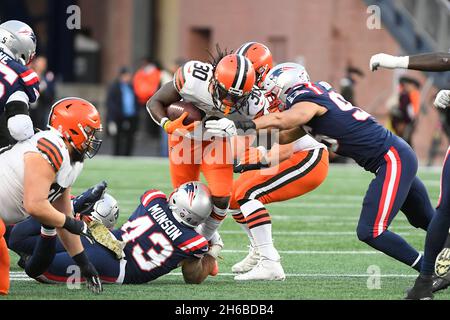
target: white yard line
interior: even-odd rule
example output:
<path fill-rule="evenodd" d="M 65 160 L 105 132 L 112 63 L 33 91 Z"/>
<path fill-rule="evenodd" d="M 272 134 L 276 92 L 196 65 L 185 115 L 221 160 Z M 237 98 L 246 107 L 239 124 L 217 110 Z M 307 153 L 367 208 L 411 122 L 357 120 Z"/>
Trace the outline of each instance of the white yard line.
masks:
<path fill-rule="evenodd" d="M 356 231 L 337 231 L 333 232 L 323 231 L 273 231 L 272 233 L 273 235 L 294 236 L 354 236 L 356 239 Z M 245 235 L 244 231 L 236 230 L 220 230 L 220 234 L 240 234 Z M 418 231 L 419 232 L 396 232 L 398 235 L 405 236 L 423 235 L 423 233 Z"/>
<path fill-rule="evenodd" d="M 288 273 L 285 277 L 316 278 L 366 278 L 373 275 L 367 274 L 335 274 L 313 273 Z M 10 272 L 11 279 L 10 277 L 11 281 L 33 281 L 35 280 L 30 278 L 24 273 Z M 415 274 L 380 274 L 380 278 L 414 278 L 418 276 Z M 237 274 L 221 272 L 218 276 L 222 276 L 231 277 Z M 179 272 L 173 272 L 166 275 L 167 276 L 176 276 L 178 277 L 183 275 Z"/>

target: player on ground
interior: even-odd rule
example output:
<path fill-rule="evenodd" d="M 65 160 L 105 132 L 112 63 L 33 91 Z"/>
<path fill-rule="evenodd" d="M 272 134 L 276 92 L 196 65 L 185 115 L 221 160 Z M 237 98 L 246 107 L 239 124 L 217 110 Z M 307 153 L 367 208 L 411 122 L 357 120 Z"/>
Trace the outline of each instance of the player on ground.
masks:
<path fill-rule="evenodd" d="M 158 190 L 148 190 L 140 198 L 140 203 L 128 220 L 121 228 L 112 231 L 115 237 L 126 242 L 123 259 L 118 260 L 111 251 L 98 244 L 91 244 L 87 239 L 83 240 L 87 255 L 99 272 L 102 283 L 137 284 L 149 282 L 181 266 L 184 279 L 186 283 L 201 283 L 209 275 L 216 275 L 218 271 L 216 259 L 222 246 L 220 238 L 216 232 L 214 238 L 215 242 L 209 249 L 207 240 L 193 229 L 210 215 L 213 206 L 209 189 L 203 184 L 199 182 L 189 182 L 182 185 L 170 195 L 168 201 L 164 193 Z M 71 276 L 69 267 L 74 263 L 66 252 L 55 250 L 55 242 L 51 251 L 38 251 L 38 243 L 33 252 L 28 248 L 33 254 L 32 258 L 39 254 L 41 260 L 49 261 L 45 273 L 32 276 L 43 283 L 66 283 L 67 279 Z M 24 242 L 35 236 L 35 232 L 28 231 L 24 233 L 22 224 L 30 222 L 26 221 L 13 229 L 10 242 L 15 241 L 14 246 L 19 247 L 23 253 Z M 42 237 L 38 239 L 38 242 L 49 241 Z M 14 232 L 20 234 L 16 238 Z"/>
<path fill-rule="evenodd" d="M 27 24 L 15 20 L 11 20 L 0 24 L 0 147 L 6 146 L 17 141 L 21 141 L 30 138 L 34 133 L 33 124 L 29 114 L 29 104 L 35 102 L 39 96 L 39 79 L 37 74 L 27 66 L 35 56 L 36 46 L 36 37 L 33 31 Z"/>
<path fill-rule="evenodd" d="M 424 257 L 420 274 L 416 280 L 413 288 L 409 290 L 406 299 L 433 299 L 433 292 L 447 288 L 450 284 L 450 279 L 448 276 L 449 261 L 447 253 L 450 251 L 450 240 L 445 240 L 448 236 L 450 225 L 450 160 L 448 156 L 450 153 L 450 147 L 445 158 L 441 178 L 441 188 L 439 200 L 436 210 L 428 229 L 425 244 Z M 450 54 L 446 53 L 429 53 L 425 54 L 399 57 L 380 53 L 371 57 L 370 62 L 370 69 L 374 71 L 381 67 L 390 69 L 397 68 L 411 69 L 425 71 L 450 71 Z M 450 107 L 450 90 L 441 90 L 436 97 L 434 104 L 436 107 L 444 109 Z M 442 278 L 433 278 L 435 263 L 436 261 L 436 270 Z M 445 248 L 440 255 L 438 255 L 443 246 Z"/>
<path fill-rule="evenodd" d="M 8 225 L 15 224 L 31 216 L 37 219 L 42 225 L 42 231 L 45 235 L 52 236 L 58 234 L 70 254 L 80 267 L 83 273 L 89 280 L 88 287 L 94 291 L 102 291 L 96 271 L 89 262 L 82 246 L 78 234 L 89 234 L 88 226 L 85 222 L 76 220 L 71 215 L 70 188 L 82 170 L 85 156 L 92 157 L 97 153 L 102 141 L 96 138 L 97 132 L 101 130 L 100 116 L 96 108 L 88 101 L 78 98 L 66 98 L 55 103 L 52 107 L 49 119 L 49 130 L 39 132 L 30 138 L 2 150 L 0 156 L 0 222 L 1 227 L 0 252 L 1 259 L 0 270 L 0 293 L 7 294 L 9 286 L 9 260 L 5 242 L 3 235 L 5 230 L 4 224 Z M 105 245 L 109 245 L 107 239 Z"/>
<path fill-rule="evenodd" d="M 268 95 L 285 103 L 286 111 L 270 114 L 251 121 L 235 122 L 225 119 L 207 121 L 206 126 L 210 134 L 221 136 L 232 136 L 238 133 L 243 134 L 249 129 L 280 129 L 280 143 L 289 143 L 297 139 L 301 133 L 300 126 L 306 125 L 310 127 L 313 133 L 320 134 L 338 141 L 337 153 L 354 159 L 360 166 L 375 174 L 364 199 L 360 218 L 357 229 L 357 235 L 360 240 L 419 271 L 420 270 L 422 255 L 398 235 L 388 230 L 388 227 L 399 210 L 403 211 L 412 225 L 426 230 L 434 212 L 424 185 L 416 176 L 417 166 L 417 159 L 409 145 L 376 122 L 369 114 L 347 102 L 324 81 L 312 83 L 301 79 L 308 79 L 298 74 L 298 69 L 286 64 L 281 64 L 272 69 L 267 76 L 264 85 Z"/>
<path fill-rule="evenodd" d="M 306 134 L 295 142 L 285 145 L 274 144 L 269 153 L 264 146 L 248 149 L 241 158 L 235 172 L 245 172 L 234 182 L 230 207 L 230 211 L 235 219 L 246 232 L 250 240 L 249 253 L 243 260 L 232 266 L 232 271 L 236 273 L 244 273 L 235 277 L 236 280 L 244 281 L 251 280 L 283 280 L 285 275 L 280 261 L 280 257 L 273 243 L 271 230 L 272 228 L 270 215 L 264 205 L 269 203 L 288 200 L 302 195 L 314 189 L 321 184 L 327 175 L 328 167 L 328 154 L 325 145 L 319 143 L 310 136 Z M 249 42 L 241 46 L 236 52 L 245 56 L 251 61 L 256 72 L 258 86 L 262 87 L 263 82 L 267 74 L 273 66 L 271 53 L 267 47 L 257 42 Z M 278 112 L 277 100 L 268 108 L 272 112 Z"/>
<path fill-rule="evenodd" d="M 258 90 L 253 90 L 255 79 L 255 73 L 250 61 L 241 55 L 226 55 L 219 52 L 219 58 L 211 64 L 198 61 L 189 61 L 177 70 L 174 77 L 174 81 L 163 86 L 147 103 L 147 109 L 154 121 L 162 127 L 169 135 L 169 155 L 172 184 L 175 188 L 188 181 L 199 180 L 200 170 L 205 177 L 212 194 L 213 202 L 213 212 L 198 230 L 209 240 L 225 218 L 229 203 L 233 182 L 233 164 L 229 138 L 220 138 L 212 139 L 203 135 L 203 125 L 184 137 L 177 133 L 194 129 L 194 124 L 187 126 L 182 124 L 187 112 L 174 121 L 168 120 L 166 110 L 172 103 L 182 100 L 192 103 L 206 114 L 205 118 L 211 117 L 220 118 L 226 117 L 232 119 L 240 120 L 251 119 L 259 112 L 267 107 L 268 103 Z"/>

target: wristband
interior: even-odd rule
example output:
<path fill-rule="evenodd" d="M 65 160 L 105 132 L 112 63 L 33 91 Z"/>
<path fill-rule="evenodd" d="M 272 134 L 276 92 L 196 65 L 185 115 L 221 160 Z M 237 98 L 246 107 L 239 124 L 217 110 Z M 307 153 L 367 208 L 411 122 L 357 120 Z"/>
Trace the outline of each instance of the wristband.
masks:
<path fill-rule="evenodd" d="M 160 122 L 160 126 L 165 130 L 165 126 L 170 122 L 170 119 L 166 117 L 163 117 Z"/>
<path fill-rule="evenodd" d="M 409 56 L 398 56 L 400 57 L 396 57 L 396 64 L 397 68 L 400 68 L 407 69 L 409 65 Z"/>

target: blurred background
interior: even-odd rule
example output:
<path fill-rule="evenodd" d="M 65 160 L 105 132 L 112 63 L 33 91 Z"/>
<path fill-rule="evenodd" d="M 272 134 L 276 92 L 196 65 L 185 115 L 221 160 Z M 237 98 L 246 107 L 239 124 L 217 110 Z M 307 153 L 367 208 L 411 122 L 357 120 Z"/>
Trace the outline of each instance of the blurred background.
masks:
<path fill-rule="evenodd" d="M 400 70 L 380 70 L 373 73 L 369 71 L 369 59 L 373 54 L 381 52 L 397 55 L 406 55 L 435 51 L 448 51 L 450 47 L 450 6 L 447 0 L 373 0 L 277 0 L 234 0 L 220 1 L 198 0 L 0 0 L 0 21 L 15 19 L 28 23 L 34 30 L 38 39 L 38 56 L 32 66 L 40 76 L 42 95 L 38 103 L 31 108 L 36 126 L 44 126 L 51 103 L 60 97 L 79 96 L 94 102 L 101 111 L 106 134 L 100 153 L 127 156 L 167 156 L 165 136 L 145 112 L 145 102 L 164 83 L 171 80 L 173 73 L 184 61 L 195 59 L 205 61 L 209 59 L 207 50 L 213 51 L 217 42 L 222 48 L 235 49 L 245 42 L 256 41 L 267 44 L 277 62 L 291 61 L 304 64 L 313 81 L 327 80 L 349 100 L 372 114 L 383 124 L 401 136 L 414 147 L 422 165 L 440 164 L 450 136 L 450 114 L 438 112 L 431 106 L 438 88 L 450 88 L 450 73 L 426 73 Z"/>

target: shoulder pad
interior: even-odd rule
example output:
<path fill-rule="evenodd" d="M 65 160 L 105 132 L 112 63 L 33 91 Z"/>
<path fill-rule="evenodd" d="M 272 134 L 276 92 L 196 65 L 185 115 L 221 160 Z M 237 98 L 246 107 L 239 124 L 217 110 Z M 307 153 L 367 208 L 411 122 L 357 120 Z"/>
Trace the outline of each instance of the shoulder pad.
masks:
<path fill-rule="evenodd" d="M 49 130 L 45 130 L 47 131 L 42 131 L 36 134 L 35 138 L 36 140 L 36 146 L 39 151 L 43 156 L 52 166 L 55 172 L 58 172 L 63 164 L 65 158 L 69 157 L 68 151 L 64 143 L 61 138 L 55 133 Z"/>
<path fill-rule="evenodd" d="M 167 200 L 167 198 L 165 194 L 161 191 L 156 189 L 152 189 L 147 191 L 141 196 L 141 202 L 144 207 L 148 206 L 150 203 L 156 199 L 160 199 Z"/>

